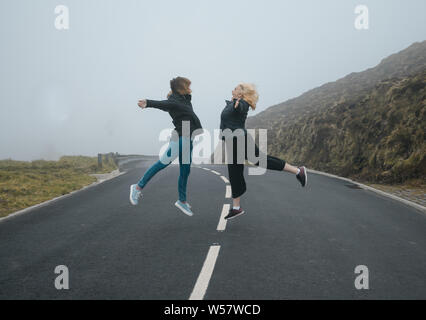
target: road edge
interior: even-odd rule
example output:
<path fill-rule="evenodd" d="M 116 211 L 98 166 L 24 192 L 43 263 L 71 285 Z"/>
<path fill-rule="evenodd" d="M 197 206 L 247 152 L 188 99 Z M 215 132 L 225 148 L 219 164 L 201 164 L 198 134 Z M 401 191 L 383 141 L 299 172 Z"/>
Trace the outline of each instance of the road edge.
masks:
<path fill-rule="evenodd" d="M 371 191 L 381 195 L 392 199 L 403 203 L 407 205 L 415 208 L 420 211 L 421 214 L 426 215 L 426 207 L 423 206 L 414 202 L 408 200 L 383 191 L 361 183 L 355 181 L 348 178 L 342 177 L 332 174 L 307 168 L 308 173 L 312 173 L 326 176 L 346 181 L 354 184 L 358 186 L 363 189 Z"/>
<path fill-rule="evenodd" d="M 88 189 L 94 187 L 107 181 L 111 180 L 120 176 L 126 173 L 128 171 L 124 171 L 120 172 L 119 169 L 117 169 L 109 173 L 113 175 L 112 176 L 105 179 L 99 180 L 89 185 L 83 187 L 77 190 L 75 190 L 69 193 L 47 200 L 43 202 L 14 212 L 10 214 L 5 217 L 0 218 L 0 223 L 24 214 L 34 210 L 35 209 L 45 206 L 60 200 L 71 196 L 75 194 Z M 119 172 L 115 175 L 114 172 Z"/>

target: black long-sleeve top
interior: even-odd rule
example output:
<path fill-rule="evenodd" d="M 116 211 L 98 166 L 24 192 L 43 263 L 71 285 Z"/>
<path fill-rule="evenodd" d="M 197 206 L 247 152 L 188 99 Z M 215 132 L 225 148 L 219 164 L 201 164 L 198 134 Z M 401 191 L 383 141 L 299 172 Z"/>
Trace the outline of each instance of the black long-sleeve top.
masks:
<path fill-rule="evenodd" d="M 147 100 L 147 108 L 156 108 L 169 113 L 172 119 L 172 121 L 179 136 L 182 136 L 182 121 L 190 121 L 190 136 L 196 129 L 202 129 L 201 123 L 199 119 L 193 110 L 191 99 L 191 95 L 183 95 L 172 93 L 167 100 L 160 101 L 152 100 Z"/>
<path fill-rule="evenodd" d="M 246 100 L 240 99 L 237 108 L 235 108 L 235 104 L 238 99 L 233 99 L 232 101 L 226 100 L 226 105 L 221 114 L 221 118 L 220 129 L 222 130 L 229 129 L 234 130 L 238 129 L 242 129 L 246 131 L 245 127 L 245 123 L 249 109 L 249 105 Z"/>

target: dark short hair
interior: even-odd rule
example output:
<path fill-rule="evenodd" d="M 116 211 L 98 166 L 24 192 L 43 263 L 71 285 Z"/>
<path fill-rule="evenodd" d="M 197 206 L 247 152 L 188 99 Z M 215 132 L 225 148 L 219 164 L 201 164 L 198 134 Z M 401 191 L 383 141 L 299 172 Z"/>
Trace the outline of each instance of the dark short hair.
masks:
<path fill-rule="evenodd" d="M 188 79 L 184 77 L 176 77 L 170 81 L 170 87 L 172 92 L 175 93 L 184 95 L 185 94 L 189 94 L 189 86 L 191 85 L 191 81 Z"/>

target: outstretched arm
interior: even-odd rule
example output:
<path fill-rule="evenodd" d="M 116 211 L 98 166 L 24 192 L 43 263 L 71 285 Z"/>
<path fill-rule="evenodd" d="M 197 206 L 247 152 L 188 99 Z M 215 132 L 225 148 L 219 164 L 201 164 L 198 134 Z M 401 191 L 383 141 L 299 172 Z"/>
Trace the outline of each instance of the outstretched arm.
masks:
<path fill-rule="evenodd" d="M 145 100 L 139 100 L 138 105 L 141 109 L 148 108 L 155 108 L 168 112 L 172 108 L 180 109 L 185 107 L 175 102 L 168 100 L 159 101 L 153 100 L 143 99 Z"/>

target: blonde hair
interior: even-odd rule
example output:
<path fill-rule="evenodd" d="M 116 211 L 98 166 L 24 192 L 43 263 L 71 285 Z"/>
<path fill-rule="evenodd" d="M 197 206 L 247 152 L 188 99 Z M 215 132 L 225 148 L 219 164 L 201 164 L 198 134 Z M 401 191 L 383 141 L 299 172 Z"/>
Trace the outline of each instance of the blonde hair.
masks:
<path fill-rule="evenodd" d="M 255 85 L 250 83 L 240 83 L 240 87 L 241 87 L 243 92 L 242 94 L 242 98 L 246 101 L 247 101 L 250 106 L 254 111 L 256 107 L 256 105 L 259 99 L 259 95 L 258 93 Z"/>

